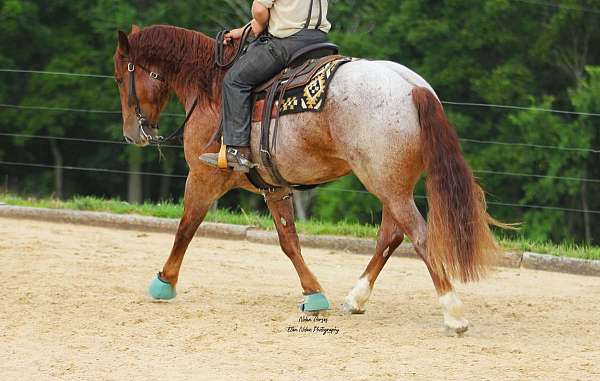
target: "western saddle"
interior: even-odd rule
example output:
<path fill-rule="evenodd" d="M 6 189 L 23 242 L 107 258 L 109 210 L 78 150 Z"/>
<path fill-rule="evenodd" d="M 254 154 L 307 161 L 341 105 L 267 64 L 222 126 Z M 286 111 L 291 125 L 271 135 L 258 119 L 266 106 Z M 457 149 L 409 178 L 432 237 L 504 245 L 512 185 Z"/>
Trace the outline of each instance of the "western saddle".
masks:
<path fill-rule="evenodd" d="M 305 47 L 294 54 L 289 60 L 286 68 L 273 78 L 254 89 L 254 105 L 252 121 L 260 124 L 261 128 L 260 151 L 260 164 L 268 173 L 275 184 L 267 183 L 254 167 L 248 174 L 248 178 L 252 184 L 264 192 L 271 191 L 281 187 L 292 187 L 298 189 L 308 189 L 313 188 L 317 185 L 303 185 L 291 184 L 283 178 L 272 161 L 272 146 L 269 141 L 273 125 L 273 143 L 276 138 L 281 104 L 287 91 L 307 85 L 318 70 L 324 65 L 342 57 L 338 54 L 338 47 L 331 43 L 320 43 Z"/>

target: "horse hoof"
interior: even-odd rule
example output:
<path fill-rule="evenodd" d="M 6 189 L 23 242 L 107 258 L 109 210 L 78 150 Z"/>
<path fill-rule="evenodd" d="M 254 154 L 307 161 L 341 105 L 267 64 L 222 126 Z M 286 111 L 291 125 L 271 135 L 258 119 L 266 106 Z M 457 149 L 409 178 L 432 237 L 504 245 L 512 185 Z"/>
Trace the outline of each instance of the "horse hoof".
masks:
<path fill-rule="evenodd" d="M 327 299 L 323 293 L 315 293 L 313 294 L 305 295 L 304 302 L 299 305 L 300 310 L 304 312 L 315 312 L 322 311 L 330 309 L 330 305 Z"/>
<path fill-rule="evenodd" d="M 367 311 L 365 309 L 361 309 L 354 305 L 350 303 L 346 302 L 344 302 L 341 307 L 343 313 L 348 315 L 355 314 L 363 314 Z"/>
<path fill-rule="evenodd" d="M 149 293 L 151 297 L 157 300 L 169 300 L 175 298 L 176 294 L 175 288 L 171 284 L 160 279 L 160 274 L 155 277 L 150 284 L 149 289 Z"/>
<path fill-rule="evenodd" d="M 454 319 L 450 322 L 446 321 L 445 326 L 445 331 L 447 336 L 454 337 L 454 336 L 459 337 L 463 337 L 464 333 L 468 331 L 469 326 L 469 322 L 465 319 Z"/>

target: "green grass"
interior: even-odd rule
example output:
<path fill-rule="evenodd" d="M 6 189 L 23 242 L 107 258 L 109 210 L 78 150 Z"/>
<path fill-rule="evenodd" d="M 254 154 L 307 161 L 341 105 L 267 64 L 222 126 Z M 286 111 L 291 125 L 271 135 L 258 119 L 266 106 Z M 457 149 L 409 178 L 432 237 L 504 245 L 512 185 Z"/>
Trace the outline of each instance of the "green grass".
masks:
<path fill-rule="evenodd" d="M 0 201 L 10 205 L 59 209 L 66 209 L 109 212 L 119 214 L 132 214 L 168 218 L 181 218 L 183 207 L 180 203 L 165 202 L 154 204 L 147 203 L 141 204 L 131 204 L 123 201 L 102 199 L 93 197 L 78 197 L 65 201 L 50 199 L 23 198 L 10 195 L 0 195 Z M 513 238 L 500 237 L 499 242 L 504 249 L 508 250 L 537 252 L 560 256 L 600 260 L 600 247 L 578 245 L 570 243 L 558 244 L 547 242 L 536 242 L 523 237 Z M 341 222 L 335 223 L 311 220 L 306 222 L 296 221 L 297 230 L 301 233 L 317 235 L 331 235 L 376 238 L 378 226 L 360 224 L 351 222 Z M 248 225 L 267 230 L 274 230 L 274 224 L 269 216 L 252 212 L 235 213 L 229 210 L 220 209 L 209 211 L 205 221 L 244 225 Z"/>
<path fill-rule="evenodd" d="M 509 238 L 499 237 L 498 241 L 502 248 L 506 250 L 523 251 L 527 251 L 552 255 L 557 256 L 571 257 L 575 258 L 586 259 L 600 260 L 600 247 L 596 246 L 590 246 L 572 243 L 563 243 L 557 244 L 550 242 L 542 242 L 529 240 L 523 237 L 513 238 Z"/>
<path fill-rule="evenodd" d="M 164 202 L 156 204 L 147 203 L 141 204 L 131 204 L 124 201 L 103 199 L 92 197 L 76 197 L 70 200 L 62 201 L 51 199 L 23 198 L 10 195 L 0 195 L 0 201 L 10 205 L 58 209 L 65 209 L 109 212 L 117 214 L 132 214 L 168 218 L 180 218 L 184 209 L 181 203 Z M 376 226 L 345 222 L 333 223 L 312 220 L 304 222 L 296 221 L 297 230 L 302 233 L 320 235 L 333 235 L 363 237 L 376 237 L 378 228 Z M 210 210 L 205 221 L 242 225 L 247 225 L 267 230 L 274 230 L 274 225 L 270 216 L 253 212 L 244 211 L 240 213 L 222 209 Z"/>

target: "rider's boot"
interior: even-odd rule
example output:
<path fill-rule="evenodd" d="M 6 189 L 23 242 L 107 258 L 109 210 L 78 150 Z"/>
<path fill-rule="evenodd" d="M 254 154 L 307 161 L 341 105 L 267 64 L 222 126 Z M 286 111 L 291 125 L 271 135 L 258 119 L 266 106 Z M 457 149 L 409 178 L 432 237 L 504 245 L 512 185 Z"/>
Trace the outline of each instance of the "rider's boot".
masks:
<path fill-rule="evenodd" d="M 223 159 L 219 164 L 219 153 L 205 153 L 198 158 L 204 163 L 210 166 L 225 169 L 231 168 L 235 171 L 248 173 L 251 168 L 258 166 L 250 161 L 251 154 L 250 147 L 244 146 L 228 146 L 226 149 L 226 163 Z"/>

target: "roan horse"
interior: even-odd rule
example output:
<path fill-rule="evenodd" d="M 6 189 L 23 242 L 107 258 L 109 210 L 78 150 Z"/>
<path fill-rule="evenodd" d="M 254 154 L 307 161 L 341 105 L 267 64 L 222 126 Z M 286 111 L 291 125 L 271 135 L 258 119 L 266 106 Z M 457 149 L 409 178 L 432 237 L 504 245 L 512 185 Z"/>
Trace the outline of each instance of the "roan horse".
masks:
<path fill-rule="evenodd" d="M 486 213 L 485 198 L 462 155 L 457 136 L 431 86 L 416 73 L 397 63 L 382 61 L 357 60 L 343 65 L 332 80 L 323 112 L 298 114 L 282 117 L 278 134 L 278 148 L 274 161 L 285 179 L 295 184 L 321 184 L 353 172 L 370 192 L 383 203 L 383 214 L 375 254 L 341 307 L 347 313 L 363 313 L 378 274 L 406 234 L 427 267 L 439 297 L 447 331 L 459 334 L 468 329 L 468 322 L 463 315 L 461 302 L 453 290 L 451 279 L 467 282 L 479 280 L 485 273 L 490 255 L 498 251 L 488 224 L 499 224 Z M 198 160 L 204 151 L 219 151 L 219 142 L 211 142 L 219 120 L 221 87 L 224 71 L 214 66 L 215 41 L 201 33 L 171 26 L 154 26 L 142 29 L 134 26 L 130 35 L 120 32 L 114 59 L 115 76 L 121 97 L 124 136 L 128 142 L 144 147 L 155 136 L 158 118 L 171 93 L 175 94 L 188 113 L 193 109 L 184 133 L 184 152 L 189 168 L 184 197 L 184 210 L 170 255 L 156 280 L 163 288 L 154 292 L 153 297 L 167 299 L 174 297 L 180 269 L 187 247 L 213 202 L 235 187 L 258 192 L 243 174 L 209 168 Z M 303 260 L 294 223 L 293 205 L 288 188 L 264 195 L 278 233 L 281 247 L 296 268 L 307 303 L 313 294 L 323 298 L 323 289 Z M 423 171 L 427 172 L 426 186 L 429 209 L 427 225 L 416 207 L 413 198 L 413 188 Z M 259 132 L 253 127 L 252 137 L 253 159 L 257 160 Z M 267 181 L 271 178 L 261 168 L 260 173 Z M 227 54 L 231 56 L 235 48 L 229 47 Z"/>

